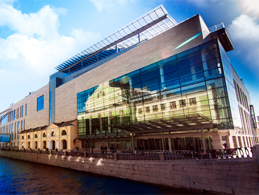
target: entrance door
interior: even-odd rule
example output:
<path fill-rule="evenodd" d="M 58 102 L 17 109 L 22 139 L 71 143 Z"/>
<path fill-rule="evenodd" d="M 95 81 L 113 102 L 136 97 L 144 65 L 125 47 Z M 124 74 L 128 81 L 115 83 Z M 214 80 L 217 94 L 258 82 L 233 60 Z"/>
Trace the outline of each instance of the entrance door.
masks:
<path fill-rule="evenodd" d="M 51 142 L 52 150 L 55 150 L 56 146 L 55 148 L 55 141 L 52 140 Z"/>
<path fill-rule="evenodd" d="M 67 141 L 66 140 L 62 140 L 62 149 L 67 149 Z"/>

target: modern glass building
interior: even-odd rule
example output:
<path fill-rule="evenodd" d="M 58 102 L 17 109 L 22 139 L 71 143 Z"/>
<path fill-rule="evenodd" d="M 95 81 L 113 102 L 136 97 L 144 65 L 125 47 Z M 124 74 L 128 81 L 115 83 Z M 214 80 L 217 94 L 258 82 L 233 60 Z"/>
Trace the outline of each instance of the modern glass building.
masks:
<path fill-rule="evenodd" d="M 148 150 L 204 150 L 251 146 L 258 141 L 256 122 L 248 91 L 238 76 L 230 62 L 227 52 L 233 50 L 234 48 L 223 24 L 215 25 L 209 29 L 199 14 L 178 24 L 167 12 L 162 5 L 153 10 L 99 42 L 56 67 L 58 72 L 50 76 L 49 84 L 25 98 L 20 106 L 20 116 L 15 118 L 15 111 L 18 104 L 11 106 L 8 111 L 2 115 L 1 132 L 5 132 L 14 123 L 14 133 L 19 130 L 23 133 L 30 133 L 29 128 L 40 129 L 44 126 L 46 132 L 52 132 L 55 125 L 62 131 L 62 124 L 73 125 L 71 132 L 71 139 L 64 141 L 60 133 L 49 133 L 57 140 L 51 140 L 51 146 L 62 150 L 65 143 L 72 147 L 87 148 L 93 147 L 97 149 L 104 143 L 109 147 L 115 147 L 120 150 L 126 150 L 132 147 L 142 146 Z M 19 147 L 27 141 L 19 140 L 18 136 L 14 136 L 10 139 L 17 138 Z M 45 134 L 45 147 L 49 145 L 47 134 Z M 23 125 L 16 128 L 16 122 Z M 29 139 L 31 144 L 36 140 Z M 43 142 L 37 137 L 37 142 Z M 19 118 L 25 118 L 21 122 Z M 77 125 L 73 122 L 77 119 Z"/>

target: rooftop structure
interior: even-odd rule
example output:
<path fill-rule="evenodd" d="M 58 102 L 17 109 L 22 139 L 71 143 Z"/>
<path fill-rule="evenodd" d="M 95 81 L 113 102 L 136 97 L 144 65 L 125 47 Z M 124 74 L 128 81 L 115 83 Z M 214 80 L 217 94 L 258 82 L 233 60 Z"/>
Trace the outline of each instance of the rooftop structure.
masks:
<path fill-rule="evenodd" d="M 88 66 L 112 55 L 133 46 L 142 42 L 150 39 L 158 35 L 175 26 L 177 23 L 168 13 L 164 7 L 161 5 L 156 8 L 132 22 L 128 25 L 119 30 L 97 43 L 78 54 L 64 62 L 55 68 L 59 71 L 69 74 L 82 68 Z"/>

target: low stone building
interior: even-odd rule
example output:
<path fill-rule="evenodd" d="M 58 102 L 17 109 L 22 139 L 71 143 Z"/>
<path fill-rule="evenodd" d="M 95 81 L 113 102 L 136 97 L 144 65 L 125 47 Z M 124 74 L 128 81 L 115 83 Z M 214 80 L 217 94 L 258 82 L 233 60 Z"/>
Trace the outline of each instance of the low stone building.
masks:
<path fill-rule="evenodd" d="M 20 133 L 19 142 L 20 143 L 19 148 L 23 149 L 35 149 L 33 150 L 41 149 L 45 149 L 56 150 L 54 149 L 71 150 L 73 149 L 77 146 L 75 146 L 78 135 L 77 130 L 77 120 L 71 120 L 73 121 L 69 121 L 58 123 L 51 123 L 51 124 L 47 126 L 37 127 L 38 128 L 24 130 Z"/>

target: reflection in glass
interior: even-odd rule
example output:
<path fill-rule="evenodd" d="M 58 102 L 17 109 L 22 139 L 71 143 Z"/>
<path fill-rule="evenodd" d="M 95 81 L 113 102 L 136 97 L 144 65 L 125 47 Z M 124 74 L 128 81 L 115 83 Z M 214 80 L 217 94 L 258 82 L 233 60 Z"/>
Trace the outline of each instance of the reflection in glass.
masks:
<path fill-rule="evenodd" d="M 100 84 L 97 86 L 77 94 L 77 109 L 78 115 L 79 137 L 85 138 L 96 137 L 126 135 L 130 135 L 127 131 L 120 129 L 121 125 L 127 125 L 133 123 L 141 122 L 145 123 L 150 121 L 163 120 L 172 120 L 172 118 L 180 118 L 186 116 L 197 114 L 203 115 L 217 123 L 219 129 L 233 126 L 233 123 L 230 108 L 231 103 L 228 100 L 228 92 L 232 91 L 227 89 L 226 82 L 222 68 L 221 59 L 217 41 L 213 40 L 204 44 L 158 62 Z"/>

